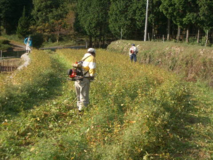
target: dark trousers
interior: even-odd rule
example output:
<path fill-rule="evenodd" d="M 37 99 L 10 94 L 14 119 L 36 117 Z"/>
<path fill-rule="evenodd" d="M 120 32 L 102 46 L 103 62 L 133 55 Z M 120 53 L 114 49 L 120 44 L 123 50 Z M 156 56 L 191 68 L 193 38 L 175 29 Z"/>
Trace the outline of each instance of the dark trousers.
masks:
<path fill-rule="evenodd" d="M 136 62 L 137 61 L 137 57 L 136 54 L 131 54 L 130 56 L 130 60 Z"/>

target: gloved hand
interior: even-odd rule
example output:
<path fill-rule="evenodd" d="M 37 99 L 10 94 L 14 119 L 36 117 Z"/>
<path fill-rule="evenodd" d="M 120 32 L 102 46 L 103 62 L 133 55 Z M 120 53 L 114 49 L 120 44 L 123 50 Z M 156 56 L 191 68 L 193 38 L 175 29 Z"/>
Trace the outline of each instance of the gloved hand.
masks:
<path fill-rule="evenodd" d="M 94 81 L 94 76 L 92 76 L 91 78 L 90 76 L 90 81 Z"/>
<path fill-rule="evenodd" d="M 78 64 L 79 63 L 73 63 L 72 65 L 73 67 L 77 68 Z"/>
<path fill-rule="evenodd" d="M 82 63 L 78 62 L 76 62 L 71 65 L 76 68 L 81 68 L 82 67 Z"/>

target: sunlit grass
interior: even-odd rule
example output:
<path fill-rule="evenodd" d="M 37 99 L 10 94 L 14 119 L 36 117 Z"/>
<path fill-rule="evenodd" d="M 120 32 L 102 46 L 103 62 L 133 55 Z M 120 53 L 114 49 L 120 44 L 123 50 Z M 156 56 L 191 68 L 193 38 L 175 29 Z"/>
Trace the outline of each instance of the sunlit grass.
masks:
<path fill-rule="evenodd" d="M 97 74 L 94 82 L 91 83 L 90 98 L 90 105 L 85 111 L 83 116 L 79 116 L 76 110 L 76 99 L 73 81 L 67 81 L 67 70 L 72 67 L 72 63 L 80 60 L 87 50 L 76 50 L 66 49 L 53 52 L 47 52 L 34 50 L 31 56 L 33 62 L 25 69 L 16 73 L 10 84 L 5 89 L 9 92 L 0 92 L 1 112 L 0 156 L 4 159 L 83 159 L 141 159 L 145 158 L 162 159 L 178 159 L 178 157 L 197 159 L 212 157 L 211 151 L 212 143 L 211 125 L 213 117 L 204 114 L 212 111 L 209 92 L 205 88 L 182 82 L 180 78 L 173 73 L 150 65 L 142 65 L 138 63 L 131 63 L 128 56 L 121 55 L 121 54 L 104 50 L 97 50 Z M 205 138 L 208 143 L 202 143 Z M 200 126 L 203 131 L 198 131 Z M 204 152 L 205 156 L 200 154 Z"/>

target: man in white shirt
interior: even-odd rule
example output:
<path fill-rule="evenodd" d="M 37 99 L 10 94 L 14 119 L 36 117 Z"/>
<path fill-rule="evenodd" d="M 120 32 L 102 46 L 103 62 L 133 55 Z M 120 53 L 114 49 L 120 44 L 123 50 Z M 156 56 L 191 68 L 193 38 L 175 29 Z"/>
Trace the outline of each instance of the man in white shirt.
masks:
<path fill-rule="evenodd" d="M 129 54 L 131 62 L 133 61 L 136 62 L 137 60 L 137 55 L 138 51 L 136 46 L 134 45 L 136 44 L 132 44 L 131 48 L 129 50 Z"/>

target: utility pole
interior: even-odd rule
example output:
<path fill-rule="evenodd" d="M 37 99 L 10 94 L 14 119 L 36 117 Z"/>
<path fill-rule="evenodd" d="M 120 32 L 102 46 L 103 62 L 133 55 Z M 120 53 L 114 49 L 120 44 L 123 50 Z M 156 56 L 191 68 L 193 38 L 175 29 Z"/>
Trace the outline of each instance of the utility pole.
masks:
<path fill-rule="evenodd" d="M 147 35 L 147 29 L 148 23 L 147 25 L 148 21 L 148 10 L 149 0 L 147 0 L 146 8 L 146 12 L 145 25 L 144 37 L 144 41 L 146 41 Z"/>

